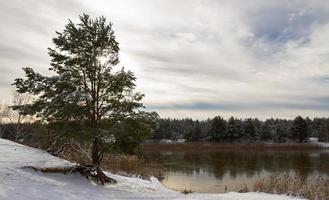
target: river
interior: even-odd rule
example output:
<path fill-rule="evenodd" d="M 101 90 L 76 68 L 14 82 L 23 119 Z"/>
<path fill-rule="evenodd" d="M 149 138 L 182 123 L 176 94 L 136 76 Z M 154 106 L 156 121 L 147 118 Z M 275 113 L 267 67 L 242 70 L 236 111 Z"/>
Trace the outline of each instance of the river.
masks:
<path fill-rule="evenodd" d="M 228 191 L 246 186 L 252 188 L 256 180 L 263 178 L 275 173 L 282 173 L 297 174 L 306 178 L 314 175 L 329 176 L 329 150 L 314 149 L 302 150 L 300 148 L 280 149 L 271 148 L 267 149 L 230 148 L 226 149 L 204 149 L 196 144 L 194 148 L 184 149 L 185 148 L 175 149 L 170 147 L 158 149 L 155 145 L 144 150 L 144 156 L 146 164 L 153 168 L 161 168 L 163 172 L 163 177 L 162 182 L 166 187 L 177 190 L 191 190 L 195 192 L 208 193 L 223 193 L 226 187 Z"/>

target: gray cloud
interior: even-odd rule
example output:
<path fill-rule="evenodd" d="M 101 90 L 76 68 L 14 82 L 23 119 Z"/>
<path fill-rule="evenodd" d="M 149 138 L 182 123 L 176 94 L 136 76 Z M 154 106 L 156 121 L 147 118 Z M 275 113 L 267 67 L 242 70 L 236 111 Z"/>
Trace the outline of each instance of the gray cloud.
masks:
<path fill-rule="evenodd" d="M 329 75 L 320 75 L 322 76 L 311 77 L 307 79 L 307 81 L 319 83 L 317 84 L 329 84 Z"/>
<path fill-rule="evenodd" d="M 221 102 L 217 103 L 201 102 L 197 102 L 182 104 L 172 104 L 150 105 L 149 109 L 178 110 L 185 110 L 198 111 L 202 110 L 211 111 L 216 111 L 220 113 L 222 111 L 234 111 L 232 112 L 240 111 L 260 111 L 278 109 L 301 110 L 324 111 L 329 111 L 329 95 L 324 97 L 311 98 L 307 98 L 312 101 L 302 102 L 298 101 L 292 102 L 263 101 L 255 102 Z"/>
<path fill-rule="evenodd" d="M 234 115 L 245 117 L 253 115 L 261 117 L 292 117 L 297 114 L 327 116 L 329 112 L 327 97 L 329 74 L 328 62 L 329 52 L 328 42 L 329 26 L 329 2 L 317 0 L 311 1 L 272 1 L 254 0 L 238 1 L 195 0 L 187 1 L 167 0 L 136 0 L 103 0 L 87 1 L 68 0 L 52 1 L 13 0 L 15 1 L 0 1 L 0 38 L 0 83 L 1 89 L 0 94 L 3 99 L 7 99 L 13 78 L 22 76 L 21 67 L 32 66 L 43 73 L 47 71 L 49 60 L 46 49 L 50 46 L 54 32 L 62 30 L 68 19 L 76 20 L 79 14 L 86 12 L 94 16 L 104 15 L 114 23 L 114 27 L 121 49 L 121 64 L 135 72 L 138 78 L 138 89 L 146 94 L 145 104 L 148 108 L 159 112 L 160 116 L 205 118 L 220 114 L 227 116 Z"/>

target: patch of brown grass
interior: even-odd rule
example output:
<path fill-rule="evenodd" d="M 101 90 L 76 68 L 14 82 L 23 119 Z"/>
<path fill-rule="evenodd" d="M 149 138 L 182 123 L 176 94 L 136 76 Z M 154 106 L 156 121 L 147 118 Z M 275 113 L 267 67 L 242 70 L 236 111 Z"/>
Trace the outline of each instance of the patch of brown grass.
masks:
<path fill-rule="evenodd" d="M 161 167 L 148 167 L 143 159 L 138 157 L 134 155 L 114 154 L 105 154 L 102 162 L 101 166 L 104 170 L 109 171 L 113 173 L 130 176 L 135 176 L 146 179 L 153 176 L 161 180 L 164 176 Z M 64 151 L 60 154 L 58 156 L 72 162 L 81 163 L 91 163 L 92 161 L 91 156 L 90 158 L 91 152 L 90 144 L 74 144 L 64 149 Z"/>
<path fill-rule="evenodd" d="M 102 165 L 102 167 L 106 170 L 119 174 L 125 174 L 129 175 L 138 176 L 142 178 L 148 178 L 151 176 L 153 176 L 159 179 L 163 179 L 163 174 L 161 168 L 153 168 L 147 167 L 143 159 L 139 158 L 138 156 L 130 155 L 116 155 L 110 154 L 105 156 Z"/>
<path fill-rule="evenodd" d="M 312 176 L 305 179 L 301 176 L 297 175 L 281 174 L 273 174 L 266 178 L 262 179 L 256 181 L 254 185 L 253 191 L 269 193 L 276 194 L 285 194 L 300 197 L 306 198 L 312 200 L 329 200 L 329 178 L 325 178 L 321 176 L 317 175 Z"/>

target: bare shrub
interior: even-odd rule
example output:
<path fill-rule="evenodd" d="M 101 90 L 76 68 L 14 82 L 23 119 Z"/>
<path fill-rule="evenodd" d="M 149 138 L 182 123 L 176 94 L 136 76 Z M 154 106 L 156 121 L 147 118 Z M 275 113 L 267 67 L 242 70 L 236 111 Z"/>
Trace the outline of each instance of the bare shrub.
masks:
<path fill-rule="evenodd" d="M 182 192 L 183 194 L 187 194 L 185 195 L 195 192 L 193 190 L 184 189 Z"/>
<path fill-rule="evenodd" d="M 246 193 L 250 191 L 248 187 L 246 186 L 248 185 L 242 184 L 243 185 L 239 186 L 240 190 L 239 188 L 238 191 L 240 193 Z"/>

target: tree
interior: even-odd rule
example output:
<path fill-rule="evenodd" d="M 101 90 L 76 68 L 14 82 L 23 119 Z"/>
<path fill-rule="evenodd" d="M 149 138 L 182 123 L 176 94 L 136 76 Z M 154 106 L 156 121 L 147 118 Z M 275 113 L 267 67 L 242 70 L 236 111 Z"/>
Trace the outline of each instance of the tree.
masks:
<path fill-rule="evenodd" d="M 307 141 L 307 139 L 308 127 L 306 122 L 301 116 L 297 116 L 293 121 L 291 129 L 291 136 L 293 140 L 299 142 L 303 142 Z"/>
<path fill-rule="evenodd" d="M 267 141 L 271 140 L 271 127 L 270 120 L 266 120 L 262 125 L 260 131 L 260 140 L 263 141 Z"/>
<path fill-rule="evenodd" d="M 4 129 L 3 131 L 4 127 L 3 125 L 5 122 L 7 106 L 3 104 L 0 104 L 0 138 L 2 138 L 4 134 Z"/>
<path fill-rule="evenodd" d="M 243 129 L 241 120 L 235 119 L 234 117 L 230 117 L 228 120 L 227 124 L 226 133 L 228 141 L 233 142 L 241 139 Z"/>
<path fill-rule="evenodd" d="M 252 119 L 246 119 L 244 123 L 244 133 L 243 138 L 244 136 L 244 141 L 251 142 L 255 140 L 256 134 L 256 129 Z"/>
<path fill-rule="evenodd" d="M 210 139 L 213 141 L 222 141 L 226 139 L 226 122 L 222 117 L 218 116 L 216 116 L 211 120 Z"/>
<path fill-rule="evenodd" d="M 328 119 L 323 119 L 321 122 L 319 129 L 318 137 L 320 142 L 328 142 L 329 140 L 329 123 Z"/>
<path fill-rule="evenodd" d="M 130 134 L 144 132 L 138 136 L 145 137 L 145 132 L 150 132 L 156 124 L 157 113 L 144 112 L 142 101 L 144 94 L 134 91 L 136 78 L 133 72 L 116 67 L 119 62 L 119 45 L 115 37 L 112 27 L 112 23 L 107 23 L 105 17 L 91 19 L 89 15 L 83 14 L 78 24 L 70 21 L 62 32 L 56 32 L 57 36 L 53 38 L 54 48 L 48 48 L 51 61 L 49 70 L 53 72 L 54 76 L 45 76 L 36 72 L 31 68 L 23 68 L 27 79 L 17 78 L 14 83 L 19 93 L 28 93 L 33 95 L 37 98 L 31 103 L 12 107 L 23 114 L 35 115 L 47 123 L 64 137 L 66 136 L 84 138 L 92 142 L 92 163 L 98 167 L 101 163 L 104 152 L 121 141 L 138 140 Z M 116 139 L 123 133 L 125 139 Z M 132 131 L 131 127 L 136 128 Z"/>
<path fill-rule="evenodd" d="M 311 124 L 312 131 L 311 136 L 314 137 L 319 138 L 319 134 L 321 127 L 323 123 L 323 120 L 326 120 L 326 118 L 314 118 L 312 121 L 312 126 Z"/>
<path fill-rule="evenodd" d="M 11 105 L 6 107 L 5 112 L 5 116 L 12 125 L 14 129 L 9 129 L 10 134 L 11 132 L 11 138 L 15 141 L 19 141 L 17 140 L 23 141 L 27 135 L 24 131 L 24 127 L 22 124 L 27 121 L 31 121 L 33 117 L 29 116 L 23 115 L 18 111 L 11 108 L 24 105 L 30 103 L 32 100 L 32 96 L 31 96 L 27 94 L 23 94 L 15 92 L 12 93 L 12 98 Z"/>
<path fill-rule="evenodd" d="M 200 140 L 201 130 L 200 124 L 199 120 L 196 120 L 194 123 L 194 125 L 192 131 L 192 135 L 190 140 L 193 141 L 198 141 Z"/>
<path fill-rule="evenodd" d="M 273 141 L 277 143 L 283 143 L 287 141 L 288 131 L 288 127 L 283 123 L 277 122 L 273 128 L 274 128 L 273 133 L 274 131 L 273 137 Z"/>

